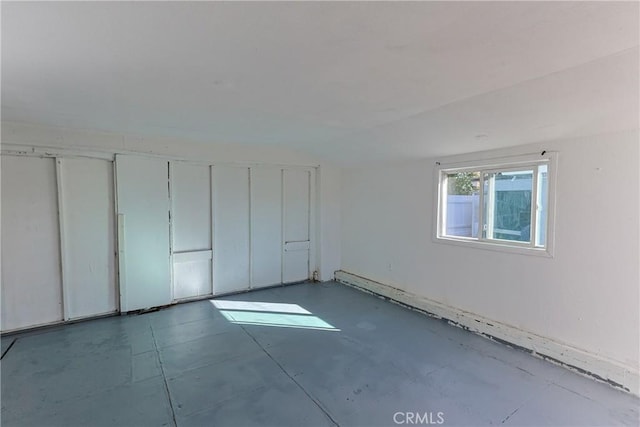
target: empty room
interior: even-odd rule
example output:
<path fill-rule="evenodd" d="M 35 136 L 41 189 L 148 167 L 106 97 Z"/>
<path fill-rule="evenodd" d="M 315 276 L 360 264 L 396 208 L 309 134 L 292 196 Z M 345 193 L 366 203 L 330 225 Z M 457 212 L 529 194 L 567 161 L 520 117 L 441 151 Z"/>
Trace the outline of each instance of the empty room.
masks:
<path fill-rule="evenodd" d="M 1 304 L 0 425 L 48 427 L 135 426 L 328 427 L 420 425 L 467 426 L 640 426 L 640 2 L 430 2 L 24 2 L 1 1 Z"/>

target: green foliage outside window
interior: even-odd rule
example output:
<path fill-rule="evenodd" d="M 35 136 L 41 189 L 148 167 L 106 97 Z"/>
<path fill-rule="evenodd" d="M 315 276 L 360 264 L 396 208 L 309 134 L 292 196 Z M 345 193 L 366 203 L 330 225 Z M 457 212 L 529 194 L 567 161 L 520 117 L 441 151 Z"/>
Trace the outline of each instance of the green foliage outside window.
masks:
<path fill-rule="evenodd" d="M 463 172 L 450 175 L 448 181 L 449 183 L 448 194 L 453 195 L 470 195 L 474 194 L 477 190 L 479 185 L 479 172 Z"/>

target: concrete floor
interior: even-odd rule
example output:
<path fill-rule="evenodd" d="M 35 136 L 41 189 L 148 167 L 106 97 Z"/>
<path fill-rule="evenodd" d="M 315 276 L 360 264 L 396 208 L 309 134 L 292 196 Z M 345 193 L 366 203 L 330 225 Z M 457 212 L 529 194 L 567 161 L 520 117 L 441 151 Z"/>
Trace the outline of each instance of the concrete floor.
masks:
<path fill-rule="evenodd" d="M 147 314 L 107 318 L 28 334 L 2 338 L 3 353 L 15 338 L 14 343 L 1 361 L 2 426 L 172 426 L 394 426 L 394 421 L 409 424 L 407 414 L 419 413 L 421 423 L 444 421 L 444 425 L 639 425 L 639 399 L 531 356 L 342 285 L 329 283 L 282 287 L 233 296 L 215 301 L 246 301 L 290 304 L 285 306 L 240 304 L 217 308 L 209 301 L 194 302 Z"/>

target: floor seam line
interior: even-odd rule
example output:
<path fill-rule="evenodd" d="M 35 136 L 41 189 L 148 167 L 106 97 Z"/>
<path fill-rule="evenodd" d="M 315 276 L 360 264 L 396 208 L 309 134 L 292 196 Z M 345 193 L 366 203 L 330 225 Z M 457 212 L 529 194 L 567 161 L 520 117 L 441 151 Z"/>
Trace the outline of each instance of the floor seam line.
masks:
<path fill-rule="evenodd" d="M 569 392 L 577 395 L 585 399 L 589 400 L 593 402 L 598 403 L 598 402 L 591 398 L 580 393 L 581 392 L 576 391 L 557 383 L 552 379 L 549 381 L 549 385 L 551 385 L 556 386 L 565 390 Z"/>
<path fill-rule="evenodd" d="M 162 345 L 161 348 L 168 348 L 180 346 L 204 339 L 208 339 L 215 336 L 234 332 L 232 328 L 227 331 L 220 332 L 209 334 L 207 334 L 197 338 L 191 339 L 181 342 L 177 342 L 172 344 Z M 174 328 L 177 326 L 182 326 L 180 325 L 175 325 Z"/>
<path fill-rule="evenodd" d="M 518 407 L 505 418 L 501 421 L 501 424 L 503 424 L 522 407 Z"/>
<path fill-rule="evenodd" d="M 504 418 L 501 422 L 501 424 L 504 424 L 508 419 L 525 406 L 530 402 L 537 398 L 537 396 L 535 395 L 531 395 L 533 396 L 530 396 L 526 399 L 512 412 Z M 550 387 L 551 383 L 547 383 L 547 384 L 544 388 L 544 390 L 546 390 Z"/>
<path fill-rule="evenodd" d="M 11 343 L 8 347 L 2 354 L 0 358 L 0 360 L 4 358 L 5 356 L 13 346 L 16 342 L 18 339 L 19 338 L 14 338 Z"/>
<path fill-rule="evenodd" d="M 335 420 L 323 406 L 297 381 L 287 372 L 284 368 L 255 338 L 251 333 L 244 328 L 241 324 L 240 326 L 243 330 L 262 350 L 279 368 L 285 375 L 290 378 L 293 383 L 297 385 L 305 394 L 329 419 L 336 427 L 340 427 L 339 423 Z"/>
<path fill-rule="evenodd" d="M 160 368 L 162 374 L 163 382 L 165 390 L 167 396 L 172 417 L 173 425 L 177 427 L 176 417 L 170 392 L 168 385 L 167 380 L 159 350 L 156 338 L 152 326 L 150 326 L 151 334 L 153 339 L 154 345 Z"/>

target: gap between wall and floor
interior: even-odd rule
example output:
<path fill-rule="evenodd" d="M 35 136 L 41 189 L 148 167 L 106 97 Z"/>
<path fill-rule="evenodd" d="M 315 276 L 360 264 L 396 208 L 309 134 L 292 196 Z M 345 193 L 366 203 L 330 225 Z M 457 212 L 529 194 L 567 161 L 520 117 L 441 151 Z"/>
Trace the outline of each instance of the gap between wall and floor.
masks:
<path fill-rule="evenodd" d="M 416 295 L 409 292 L 341 270 L 334 273 L 336 281 L 428 315 L 446 321 L 450 324 L 511 347 L 525 351 L 535 356 L 549 361 L 634 395 L 640 397 L 640 373 L 632 368 L 598 355 L 517 328 Z"/>

